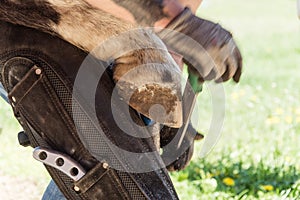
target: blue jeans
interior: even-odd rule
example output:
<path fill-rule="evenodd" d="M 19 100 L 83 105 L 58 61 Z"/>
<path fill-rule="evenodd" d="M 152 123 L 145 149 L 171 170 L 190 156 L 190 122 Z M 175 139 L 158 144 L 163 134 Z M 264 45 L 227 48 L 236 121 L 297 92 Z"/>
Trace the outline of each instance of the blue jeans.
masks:
<path fill-rule="evenodd" d="M 42 200 L 66 200 L 66 199 L 56 185 L 53 181 L 52 179 L 51 181 L 43 195 Z M 4 89 L 2 84 L 0 82 L 0 95 L 6 102 L 10 102 L 8 100 L 7 93 Z"/>
<path fill-rule="evenodd" d="M 5 91 L 3 86 L 0 82 L 0 95 L 4 100 L 8 102 L 7 92 Z"/>
<path fill-rule="evenodd" d="M 51 180 L 47 188 L 46 189 L 42 198 L 42 200 L 66 200 L 66 199 L 57 186 L 54 182 L 55 181 Z"/>

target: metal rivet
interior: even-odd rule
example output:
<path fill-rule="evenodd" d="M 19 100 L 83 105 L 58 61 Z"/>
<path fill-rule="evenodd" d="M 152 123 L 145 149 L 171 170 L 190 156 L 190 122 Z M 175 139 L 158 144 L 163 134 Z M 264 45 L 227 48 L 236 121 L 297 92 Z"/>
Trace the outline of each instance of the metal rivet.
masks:
<path fill-rule="evenodd" d="M 77 186 L 74 186 L 74 190 L 77 192 L 81 191 L 79 190 L 81 189 Z"/>
<path fill-rule="evenodd" d="M 12 101 L 15 102 L 16 102 L 16 99 L 13 95 L 12 97 Z"/>
<path fill-rule="evenodd" d="M 38 67 L 35 71 L 36 76 L 37 75 L 40 75 L 42 72 L 43 71 L 39 68 Z"/>
<path fill-rule="evenodd" d="M 109 167 L 109 164 L 105 162 L 102 164 L 102 166 L 105 170 L 106 169 Z"/>
<path fill-rule="evenodd" d="M 163 148 L 160 148 L 159 150 L 159 154 L 162 155 L 163 153 Z"/>

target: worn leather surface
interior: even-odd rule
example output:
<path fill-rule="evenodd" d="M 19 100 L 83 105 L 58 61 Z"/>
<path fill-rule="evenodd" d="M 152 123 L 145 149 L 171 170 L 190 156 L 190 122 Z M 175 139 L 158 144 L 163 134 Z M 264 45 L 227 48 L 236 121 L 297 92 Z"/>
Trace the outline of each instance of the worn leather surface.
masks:
<path fill-rule="evenodd" d="M 42 33 L 32 29 L 14 25 L 4 22 L 0 22 L 0 58 L 1 78 L 4 85 L 7 90 L 16 115 L 24 122 L 28 123 L 46 143 L 54 149 L 67 154 L 77 161 L 88 171 L 97 169 L 99 162 L 83 145 L 84 141 L 80 141 L 75 129 L 71 113 L 68 110 L 61 102 L 58 91 L 54 90 L 51 74 L 53 72 L 67 89 L 70 95 L 77 71 L 87 54 L 71 45 L 57 38 L 47 34 Z M 129 187 L 134 187 L 138 189 L 137 196 L 142 196 L 147 199 L 178 199 L 177 195 L 165 168 L 151 172 L 135 174 L 114 170 L 106 175 L 101 180 L 91 179 L 96 182 L 91 185 L 90 189 L 85 189 L 87 193 L 83 193 L 76 195 L 73 190 L 70 194 L 67 190 L 72 190 L 73 185 L 69 183 L 63 183 L 61 178 L 55 178 L 61 176 L 59 172 L 50 170 L 51 174 L 56 182 L 60 187 L 68 199 L 95 199 L 104 198 L 109 194 L 115 194 L 114 199 L 125 199 L 132 198 Z M 106 127 L 107 132 L 105 133 L 109 139 L 121 148 L 135 152 L 146 152 L 156 150 L 152 138 L 139 139 L 128 135 L 118 128 L 115 123 L 109 106 L 111 93 L 114 86 L 109 74 L 105 73 L 97 89 L 96 98 L 102 105 L 96 106 L 97 114 L 101 126 Z M 13 74 L 20 78 L 12 79 L 8 72 L 16 70 L 15 66 L 19 66 L 21 69 Z M 16 57 L 20 57 L 23 64 L 13 64 Z M 132 112 L 133 119 L 140 123 L 141 122 L 138 116 Z M 120 108 L 129 108 L 124 101 Z M 128 179 L 126 183 L 130 183 L 132 185 L 125 185 L 124 176 Z M 158 158 L 152 162 L 161 162 Z M 37 69 L 41 69 L 41 73 L 36 72 Z"/>

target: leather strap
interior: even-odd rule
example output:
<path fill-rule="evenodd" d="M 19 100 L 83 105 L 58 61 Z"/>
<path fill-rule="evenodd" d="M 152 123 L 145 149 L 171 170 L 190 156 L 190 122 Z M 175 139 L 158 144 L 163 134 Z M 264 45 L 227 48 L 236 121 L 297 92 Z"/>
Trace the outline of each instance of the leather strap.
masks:
<path fill-rule="evenodd" d="M 14 105 L 15 114 L 19 119 L 26 132 L 32 134 L 31 141 L 34 146 L 47 146 L 67 154 L 77 161 L 88 171 L 87 175 L 100 174 L 99 167 L 101 162 L 104 158 L 108 163 L 119 162 L 121 166 L 125 167 L 118 156 L 105 147 L 105 142 L 98 138 L 103 146 L 99 146 L 100 153 L 103 157 L 99 159 L 98 154 L 89 150 L 90 140 L 83 141 L 78 135 L 72 117 L 72 108 L 71 104 L 73 84 L 80 66 L 87 54 L 62 40 L 36 30 L 14 25 L 4 22 L 0 22 L 0 46 L 0 68 L 1 72 L 0 79 L 9 93 L 10 100 Z M 115 194 L 114 199 L 134 199 L 138 198 L 145 199 L 178 199 L 174 188 L 165 168 L 143 173 L 135 173 L 110 169 L 110 173 L 105 173 L 101 179 L 90 178 L 91 183 L 83 190 L 87 192 L 76 193 L 73 188 L 75 183 L 63 174 L 51 167 L 47 167 L 51 175 L 61 190 L 68 199 L 97 199 L 106 197 L 110 193 Z M 151 152 L 156 148 L 151 137 L 143 139 L 131 137 L 125 133 L 114 123 L 110 108 L 112 90 L 114 85 L 107 71 L 101 79 L 101 83 L 97 88 L 96 98 L 102 105 L 96 108 L 98 120 L 105 132 L 107 138 L 121 148 L 134 152 Z M 17 57 L 24 59 L 25 63 L 30 63 L 21 74 L 21 80 L 14 85 L 9 79 L 9 73 L 4 73 L 6 67 L 13 68 L 9 61 Z M 93 123 L 88 119 L 88 111 L 89 105 L 83 107 L 85 112 L 82 118 L 82 127 L 92 127 Z M 132 118 L 138 123 L 143 123 L 135 113 L 131 110 Z M 153 165 L 161 164 L 160 158 L 152 159 Z M 128 108 L 123 101 L 118 112 L 122 113 L 122 109 Z M 124 115 L 123 122 L 127 124 L 128 116 Z M 97 128 L 93 128 L 92 133 L 96 133 Z M 17 69 L 23 66 L 17 65 Z M 133 132 L 137 130 L 132 127 Z"/>

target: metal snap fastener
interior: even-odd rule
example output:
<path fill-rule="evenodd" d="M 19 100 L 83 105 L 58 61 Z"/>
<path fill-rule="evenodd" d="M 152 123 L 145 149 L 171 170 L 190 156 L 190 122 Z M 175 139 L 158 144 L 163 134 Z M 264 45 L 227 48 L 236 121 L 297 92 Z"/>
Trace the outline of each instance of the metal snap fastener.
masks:
<path fill-rule="evenodd" d="M 105 162 L 102 164 L 102 166 L 105 170 L 106 169 L 109 167 L 109 164 Z"/>
<path fill-rule="evenodd" d="M 40 75 L 42 72 L 43 71 L 39 68 L 38 67 L 35 71 L 36 76 L 37 75 Z"/>
<path fill-rule="evenodd" d="M 79 192 L 80 190 L 80 188 L 78 186 L 74 186 L 73 190 L 74 188 L 74 191 Z"/>

